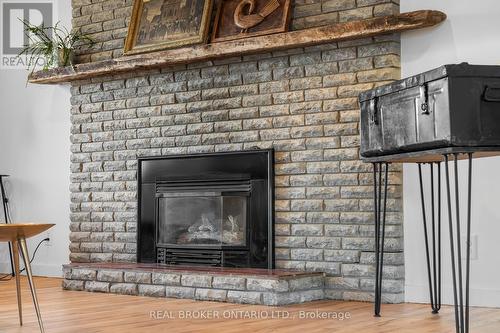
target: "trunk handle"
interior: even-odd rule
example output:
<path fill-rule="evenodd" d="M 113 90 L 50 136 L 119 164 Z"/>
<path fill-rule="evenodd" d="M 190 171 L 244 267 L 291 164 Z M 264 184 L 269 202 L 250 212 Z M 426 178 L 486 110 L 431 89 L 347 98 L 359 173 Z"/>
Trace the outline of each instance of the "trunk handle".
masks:
<path fill-rule="evenodd" d="M 486 86 L 483 96 L 484 101 L 489 102 L 500 102 L 500 85 L 493 85 L 491 86 Z"/>

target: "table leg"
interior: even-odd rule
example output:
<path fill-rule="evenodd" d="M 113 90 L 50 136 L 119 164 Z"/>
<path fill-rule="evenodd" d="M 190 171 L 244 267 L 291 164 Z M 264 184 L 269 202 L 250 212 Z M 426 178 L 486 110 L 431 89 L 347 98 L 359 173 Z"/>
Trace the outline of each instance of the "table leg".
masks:
<path fill-rule="evenodd" d="M 422 216 L 424 235 L 424 241 L 426 257 L 428 278 L 429 288 L 430 302 L 433 314 L 438 314 L 441 307 L 441 166 L 440 162 L 418 163 L 419 180 L 421 200 Z M 422 169 L 422 164 L 429 164 L 430 178 L 430 214 L 431 224 L 428 228 L 427 215 L 427 211 L 426 200 L 424 192 Z M 435 199 L 435 188 L 434 169 L 435 163 L 437 166 L 437 203 Z M 428 230 L 430 229 L 432 237 L 428 237 Z M 432 250 L 432 256 L 430 252 Z"/>
<path fill-rule="evenodd" d="M 471 216 L 472 159 L 472 153 L 468 153 L 468 177 L 467 200 L 466 231 L 466 254 L 465 281 L 463 281 L 462 253 L 461 240 L 460 196 L 458 180 L 459 178 L 458 171 L 458 154 L 453 154 L 455 198 L 455 217 L 452 213 L 452 205 L 453 199 L 451 189 L 452 183 L 449 170 L 449 155 L 444 155 L 445 162 L 446 184 L 446 189 L 448 205 L 449 227 L 453 285 L 455 318 L 455 329 L 457 333 L 469 333 L 469 295 L 470 273 L 470 238 Z"/>
<path fill-rule="evenodd" d="M 18 239 L 20 246 L 22 255 L 25 266 L 29 284 L 32 297 L 37 316 L 40 330 L 43 333 L 44 333 L 44 329 L 43 325 L 40 311 L 36 294 L 35 286 L 33 280 L 28 251 L 25 238 L 20 238 Z"/>
<path fill-rule="evenodd" d="M 374 208 L 375 226 L 375 262 L 376 266 L 375 281 L 375 292 L 374 317 L 380 317 L 382 292 L 383 270 L 383 262 L 385 235 L 386 213 L 387 200 L 388 180 L 388 175 L 389 163 L 373 163 Z M 382 193 L 382 188 L 384 189 Z"/>
<path fill-rule="evenodd" d="M 15 276 L 16 284 L 17 298 L 19 317 L 19 321 L 21 326 L 23 325 L 22 312 L 21 290 L 21 285 L 19 267 L 19 245 L 17 241 L 13 241 L 12 244 L 12 253 L 13 263 L 14 267 L 13 272 Z"/>

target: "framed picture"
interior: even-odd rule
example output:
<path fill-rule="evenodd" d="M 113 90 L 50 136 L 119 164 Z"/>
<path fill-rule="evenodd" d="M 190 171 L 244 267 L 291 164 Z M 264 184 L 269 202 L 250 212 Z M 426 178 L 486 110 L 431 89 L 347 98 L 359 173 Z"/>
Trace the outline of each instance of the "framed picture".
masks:
<path fill-rule="evenodd" d="M 127 37 L 125 44 L 124 53 L 128 55 L 160 50 L 201 43 L 206 42 L 207 35 L 210 22 L 212 0 L 135 0 Z"/>
<path fill-rule="evenodd" d="M 221 0 L 218 7 L 216 18 L 211 41 L 216 42 L 270 34 L 288 31 L 290 19 L 290 0 Z"/>

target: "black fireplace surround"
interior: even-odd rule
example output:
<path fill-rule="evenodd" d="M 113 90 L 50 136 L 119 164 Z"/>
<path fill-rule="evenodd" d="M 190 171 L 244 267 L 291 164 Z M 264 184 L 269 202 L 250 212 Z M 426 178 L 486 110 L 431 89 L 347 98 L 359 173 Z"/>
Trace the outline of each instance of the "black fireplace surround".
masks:
<path fill-rule="evenodd" d="M 247 151 L 144 158 L 138 159 L 138 262 L 174 265 L 265 268 L 274 268 L 274 216 L 273 201 L 274 195 L 273 150 L 252 150 Z"/>

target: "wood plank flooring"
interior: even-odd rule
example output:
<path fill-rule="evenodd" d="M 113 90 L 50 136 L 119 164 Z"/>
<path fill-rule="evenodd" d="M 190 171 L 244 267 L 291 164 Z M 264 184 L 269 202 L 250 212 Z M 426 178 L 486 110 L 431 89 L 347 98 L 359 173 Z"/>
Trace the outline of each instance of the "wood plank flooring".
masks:
<path fill-rule="evenodd" d="M 145 297 L 66 291 L 61 290 L 61 280 L 52 278 L 35 278 L 43 318 L 47 333 L 138 332 L 154 333 L 159 332 L 189 333 L 206 332 L 224 333 L 229 332 L 246 332 L 259 333 L 263 332 L 310 333 L 318 332 L 355 333 L 405 333 L 409 332 L 430 333 L 441 333 L 454 332 L 453 307 L 444 306 L 439 315 L 432 315 L 428 305 L 409 304 L 383 305 L 381 318 L 372 317 L 372 303 L 328 301 L 321 301 L 286 307 L 272 307 L 241 305 L 224 303 L 169 299 L 158 299 Z M 18 322 L 14 280 L 0 283 L 0 333 L 17 333 L 38 332 L 36 318 L 27 286 L 27 280 L 23 278 L 23 294 L 24 326 L 20 327 Z M 470 332 L 485 333 L 500 333 L 500 309 L 472 308 L 471 313 L 472 326 Z M 309 319 L 300 317 L 303 313 L 329 315 L 331 319 Z M 179 318 L 183 315 L 188 316 L 187 311 L 197 315 L 220 317 L 209 319 Z M 348 314 L 350 318 L 342 320 L 331 318 L 336 314 Z"/>

